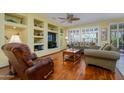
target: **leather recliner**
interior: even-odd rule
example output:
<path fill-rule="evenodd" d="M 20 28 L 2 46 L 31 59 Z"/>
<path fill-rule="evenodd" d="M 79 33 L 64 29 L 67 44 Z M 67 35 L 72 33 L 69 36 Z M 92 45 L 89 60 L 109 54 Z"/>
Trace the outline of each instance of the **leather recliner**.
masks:
<path fill-rule="evenodd" d="M 4 45 L 3 44 L 2 49 L 7 57 L 8 57 L 9 61 L 9 62 L 13 68 L 16 72 L 19 77 L 24 80 L 36 80 L 47 79 L 48 76 L 54 71 L 53 67 L 54 65 L 53 61 L 50 57 L 42 59 L 42 58 L 37 57 L 37 55 L 31 52 L 29 48 L 26 44 L 18 43 L 9 43 Z"/>

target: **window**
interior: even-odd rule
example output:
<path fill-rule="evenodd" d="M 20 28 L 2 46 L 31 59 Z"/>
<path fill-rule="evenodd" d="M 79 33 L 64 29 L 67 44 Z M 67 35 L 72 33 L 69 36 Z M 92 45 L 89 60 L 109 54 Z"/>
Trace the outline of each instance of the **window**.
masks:
<path fill-rule="evenodd" d="M 93 44 L 98 45 L 98 29 L 99 31 L 98 27 L 89 27 L 87 28 L 82 28 L 81 30 L 77 29 L 79 30 L 73 29 L 75 30 L 70 30 L 68 31 L 69 43 L 73 43 L 80 42 L 80 44 L 84 45 L 88 45 L 92 43 Z"/>
<path fill-rule="evenodd" d="M 119 51 L 124 51 L 124 23 L 114 23 L 110 24 L 110 30 L 111 40 L 111 44 L 114 45 L 114 46 L 119 48 L 121 50 Z"/>
<path fill-rule="evenodd" d="M 81 43 L 82 41 L 85 45 L 89 45 L 91 43 L 98 44 L 98 28 L 86 28 L 86 30 L 82 29 L 81 38 Z"/>
<path fill-rule="evenodd" d="M 80 30 L 71 30 L 68 32 L 69 42 L 69 43 L 73 43 L 80 42 Z"/>

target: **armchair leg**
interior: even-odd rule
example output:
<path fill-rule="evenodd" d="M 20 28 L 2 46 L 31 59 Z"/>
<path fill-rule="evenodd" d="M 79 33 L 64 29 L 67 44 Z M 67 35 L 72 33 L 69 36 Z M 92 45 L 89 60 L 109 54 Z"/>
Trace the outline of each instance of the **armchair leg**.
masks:
<path fill-rule="evenodd" d="M 12 66 L 10 62 L 9 61 L 9 66 L 10 72 L 9 70 L 9 75 L 16 75 L 16 71 L 15 70 Z"/>
<path fill-rule="evenodd" d="M 44 76 L 44 79 L 48 79 L 47 78 L 51 73 L 53 73 L 53 70 L 51 70 L 48 74 Z"/>

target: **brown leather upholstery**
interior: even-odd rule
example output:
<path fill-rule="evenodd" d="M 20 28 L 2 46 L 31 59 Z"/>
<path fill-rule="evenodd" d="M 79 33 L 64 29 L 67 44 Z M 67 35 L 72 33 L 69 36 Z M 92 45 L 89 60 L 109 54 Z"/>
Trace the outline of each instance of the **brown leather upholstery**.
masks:
<path fill-rule="evenodd" d="M 36 54 L 32 53 L 31 52 L 28 46 L 24 44 L 20 43 L 9 43 L 4 45 L 3 44 L 2 49 L 7 57 L 8 57 L 10 63 L 15 70 L 18 76 L 22 79 L 30 79 L 34 80 L 39 79 L 46 79 L 48 75 L 52 72 L 53 72 L 53 67 L 54 65 L 52 59 L 50 58 L 49 57 L 44 59 L 38 58 Z"/>

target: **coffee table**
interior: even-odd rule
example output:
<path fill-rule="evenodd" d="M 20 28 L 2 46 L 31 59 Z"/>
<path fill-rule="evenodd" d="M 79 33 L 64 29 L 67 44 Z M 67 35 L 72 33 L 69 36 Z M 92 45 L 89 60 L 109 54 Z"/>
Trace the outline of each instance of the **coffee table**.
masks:
<path fill-rule="evenodd" d="M 81 56 L 81 50 L 79 49 L 67 49 L 63 51 L 63 63 L 66 61 L 70 61 L 74 63 L 78 62 L 80 60 Z"/>

